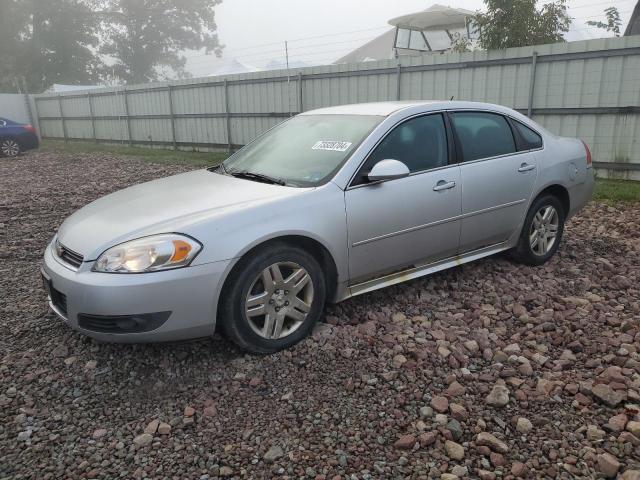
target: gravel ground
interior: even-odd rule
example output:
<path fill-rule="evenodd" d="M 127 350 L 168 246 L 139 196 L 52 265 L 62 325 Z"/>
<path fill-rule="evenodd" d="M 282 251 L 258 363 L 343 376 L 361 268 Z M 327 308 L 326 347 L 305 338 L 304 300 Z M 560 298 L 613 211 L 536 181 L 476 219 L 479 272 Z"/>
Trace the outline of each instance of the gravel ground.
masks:
<path fill-rule="evenodd" d="M 39 152 L 0 162 L 0 226 L 4 243 L 0 249 L 0 478 L 305 478 L 328 479 L 407 478 L 599 478 L 620 475 L 624 480 L 640 479 L 640 209 L 637 205 L 592 204 L 568 225 L 559 254 L 543 268 L 517 266 L 502 255 L 329 306 L 326 318 L 309 339 L 291 350 L 265 357 L 246 356 L 219 337 L 180 344 L 146 345 L 101 345 L 70 330 L 47 311 L 39 276 L 42 251 L 61 221 L 74 210 L 105 193 L 189 168 L 157 165 L 106 154 L 68 155 Z"/>

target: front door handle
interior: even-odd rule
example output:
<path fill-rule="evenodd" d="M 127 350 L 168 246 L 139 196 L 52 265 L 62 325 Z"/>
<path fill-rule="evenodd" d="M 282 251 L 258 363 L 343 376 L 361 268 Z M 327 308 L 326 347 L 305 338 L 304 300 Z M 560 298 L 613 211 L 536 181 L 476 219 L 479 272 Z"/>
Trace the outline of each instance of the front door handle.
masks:
<path fill-rule="evenodd" d="M 456 183 L 453 181 L 448 182 L 444 180 L 440 180 L 433 188 L 434 191 L 441 191 L 449 189 L 455 187 Z"/>
<path fill-rule="evenodd" d="M 522 163 L 520 167 L 518 168 L 518 172 L 526 172 L 535 169 L 535 165 L 533 164 Z"/>

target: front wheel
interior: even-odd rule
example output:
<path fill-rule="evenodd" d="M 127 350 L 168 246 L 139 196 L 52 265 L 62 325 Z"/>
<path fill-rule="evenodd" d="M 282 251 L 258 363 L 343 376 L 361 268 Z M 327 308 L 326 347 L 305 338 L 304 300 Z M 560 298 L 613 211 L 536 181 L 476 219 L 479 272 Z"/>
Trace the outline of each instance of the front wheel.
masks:
<path fill-rule="evenodd" d="M 556 252 L 562 237 L 564 227 L 565 213 L 562 204 L 557 197 L 550 195 L 543 195 L 535 200 L 527 214 L 517 246 L 512 250 L 512 256 L 519 262 L 533 266 L 540 265 L 548 261 Z"/>
<path fill-rule="evenodd" d="M 320 266 L 313 256 L 301 249 L 279 243 L 242 259 L 227 281 L 221 297 L 220 319 L 223 333 L 241 348 L 254 353 L 272 353 L 291 346 L 297 343 L 307 336 L 320 317 L 324 308 L 326 287 L 324 275 Z"/>
<path fill-rule="evenodd" d="M 4 139 L 0 141 L 0 154 L 7 157 L 14 157 L 20 154 L 21 149 L 19 143 L 15 139 L 10 138 Z"/>

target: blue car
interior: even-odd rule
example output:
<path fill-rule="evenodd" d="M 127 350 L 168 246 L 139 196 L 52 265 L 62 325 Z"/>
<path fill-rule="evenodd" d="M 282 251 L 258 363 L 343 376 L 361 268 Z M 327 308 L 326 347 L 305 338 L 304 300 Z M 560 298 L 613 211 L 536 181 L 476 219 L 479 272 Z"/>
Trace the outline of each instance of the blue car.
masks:
<path fill-rule="evenodd" d="M 24 151 L 32 149 L 38 148 L 39 144 L 39 140 L 35 128 L 29 124 L 22 124 L 0 117 L 0 156 L 14 157 Z"/>

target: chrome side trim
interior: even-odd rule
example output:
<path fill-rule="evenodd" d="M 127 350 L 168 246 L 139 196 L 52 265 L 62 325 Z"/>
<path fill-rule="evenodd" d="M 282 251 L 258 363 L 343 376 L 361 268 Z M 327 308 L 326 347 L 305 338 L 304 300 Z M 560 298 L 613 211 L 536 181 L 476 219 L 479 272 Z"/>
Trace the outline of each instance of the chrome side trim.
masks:
<path fill-rule="evenodd" d="M 401 230 L 359 241 L 352 244 L 352 247 L 356 247 L 377 241 L 396 236 L 408 233 L 454 221 L 460 220 L 481 214 L 508 207 L 517 205 L 525 202 L 526 198 L 495 206 L 459 215 L 445 219 L 416 226 Z"/>
<path fill-rule="evenodd" d="M 403 271 L 394 273 L 381 277 L 351 286 L 350 289 L 350 296 L 354 296 L 358 295 L 423 276 L 480 259 L 508 249 L 508 242 L 502 242 L 497 244 L 460 255 L 435 262 L 415 266 Z M 343 301 L 346 297 L 341 299 Z"/>

